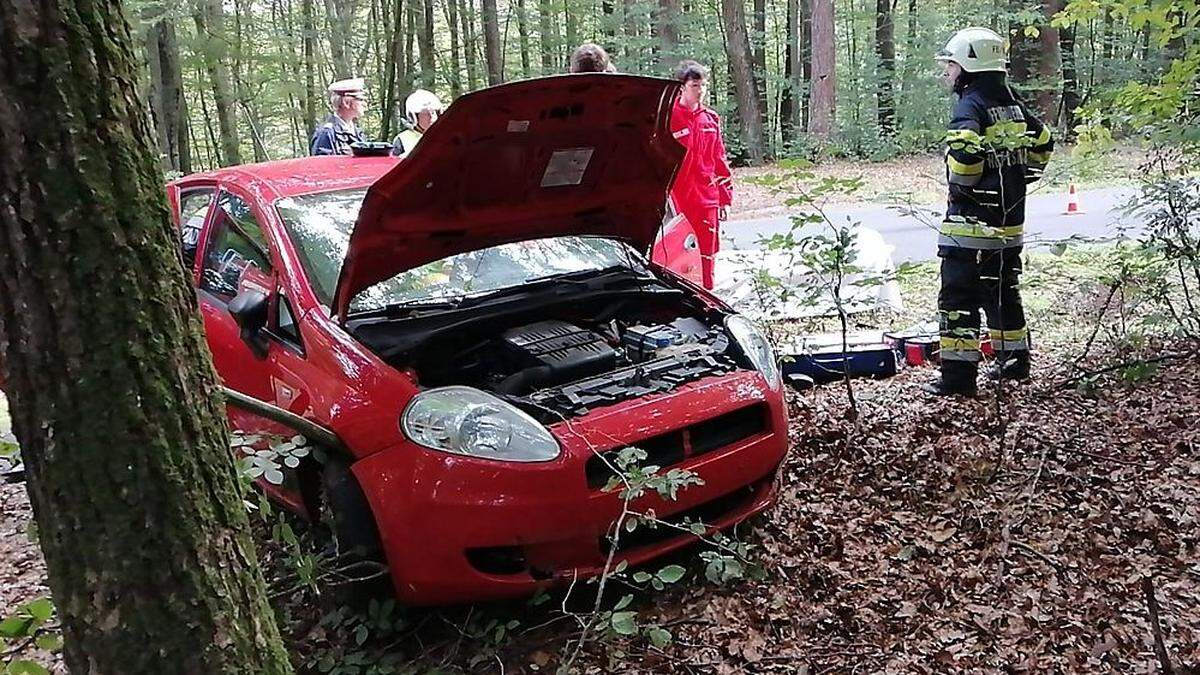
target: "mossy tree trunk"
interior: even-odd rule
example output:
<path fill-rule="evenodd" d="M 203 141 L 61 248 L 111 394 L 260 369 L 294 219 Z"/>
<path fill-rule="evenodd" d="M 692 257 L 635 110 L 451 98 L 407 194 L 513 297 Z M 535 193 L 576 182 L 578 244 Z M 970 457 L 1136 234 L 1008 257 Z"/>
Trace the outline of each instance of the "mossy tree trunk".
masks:
<path fill-rule="evenodd" d="M 163 197 L 162 181 L 144 109 L 136 90 L 136 64 L 129 27 L 116 0 L 0 0 L 0 237 L 0 351 L 14 425 L 27 467 L 27 486 L 65 639 L 64 658 L 72 673 L 288 673 L 290 668 L 258 568 L 239 481 L 228 447 L 221 400 L 201 329 L 194 292 L 186 279 Z"/>

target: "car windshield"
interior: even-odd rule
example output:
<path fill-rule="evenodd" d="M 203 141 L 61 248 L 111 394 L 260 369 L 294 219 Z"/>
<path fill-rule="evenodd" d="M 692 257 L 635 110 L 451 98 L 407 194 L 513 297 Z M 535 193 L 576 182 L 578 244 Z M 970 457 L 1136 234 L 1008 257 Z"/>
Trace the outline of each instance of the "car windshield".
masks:
<path fill-rule="evenodd" d="M 645 266 L 632 248 L 616 240 L 594 237 L 563 236 L 522 241 L 458 254 L 405 271 L 356 295 L 349 308 L 352 313 L 375 310 L 390 306 L 445 301 L 486 294 L 550 277 L 625 267 L 641 271 Z M 277 202 L 277 208 L 299 255 L 315 293 L 323 304 L 330 306 L 353 228 L 367 189 L 355 189 L 285 198 Z"/>

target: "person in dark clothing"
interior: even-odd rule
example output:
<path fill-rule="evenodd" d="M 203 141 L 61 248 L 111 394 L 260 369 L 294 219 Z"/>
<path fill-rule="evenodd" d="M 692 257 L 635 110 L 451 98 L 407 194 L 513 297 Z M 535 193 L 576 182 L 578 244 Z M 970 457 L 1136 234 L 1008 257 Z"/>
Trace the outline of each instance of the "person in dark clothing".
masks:
<path fill-rule="evenodd" d="M 957 95 L 946 137 L 946 173 L 949 193 L 947 211 L 939 231 L 938 254 L 941 260 L 941 284 L 938 301 L 940 329 L 941 377 L 926 388 L 938 395 L 975 395 L 980 351 L 980 308 L 985 312 L 990 336 L 998 361 L 988 374 L 1007 379 L 1027 380 L 1030 374 L 1029 335 L 1018 288 L 1027 184 L 1040 178 L 1054 146 L 1049 130 L 1007 86 L 1004 39 L 987 28 L 969 28 L 957 32 L 935 58 L 943 64 L 942 84 Z"/>
<path fill-rule="evenodd" d="M 610 73 L 617 71 L 607 51 L 600 45 L 593 43 L 583 43 L 573 53 L 570 60 L 569 73 Z"/>
<path fill-rule="evenodd" d="M 321 125 L 315 130 L 310 143 L 310 155 L 351 155 L 351 144 L 364 141 L 362 131 L 356 123 L 363 113 L 366 105 L 365 84 L 363 78 L 351 78 L 334 82 L 328 88 L 331 113 Z"/>

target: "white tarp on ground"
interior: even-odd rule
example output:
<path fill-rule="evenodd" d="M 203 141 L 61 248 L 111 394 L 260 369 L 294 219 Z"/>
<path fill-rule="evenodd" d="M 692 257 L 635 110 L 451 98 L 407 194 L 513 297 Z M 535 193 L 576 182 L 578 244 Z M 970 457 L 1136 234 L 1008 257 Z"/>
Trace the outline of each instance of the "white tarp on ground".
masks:
<path fill-rule="evenodd" d="M 800 256 L 792 252 L 751 249 L 722 250 L 717 254 L 714 272 L 715 293 L 738 311 L 758 320 L 787 319 L 834 315 L 836 310 L 830 287 L 800 262 Z M 898 283 L 891 279 L 878 284 L 871 281 L 894 276 L 895 267 L 892 260 L 893 246 L 886 243 L 878 231 L 859 225 L 854 228 L 856 256 L 852 264 L 862 272 L 844 278 L 841 288 L 844 306 L 851 313 L 880 309 L 902 310 L 902 303 Z"/>

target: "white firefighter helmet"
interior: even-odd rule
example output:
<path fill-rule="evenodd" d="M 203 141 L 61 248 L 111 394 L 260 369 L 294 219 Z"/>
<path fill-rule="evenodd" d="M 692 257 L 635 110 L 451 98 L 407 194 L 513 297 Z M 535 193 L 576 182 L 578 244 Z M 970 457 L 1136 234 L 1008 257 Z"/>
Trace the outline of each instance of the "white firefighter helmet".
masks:
<path fill-rule="evenodd" d="M 980 27 L 973 27 L 961 30 L 954 34 L 943 49 L 935 55 L 935 59 L 941 62 L 952 61 L 960 65 L 963 70 L 970 73 L 987 72 L 1006 72 L 1005 40 L 992 30 Z"/>
<path fill-rule="evenodd" d="M 423 89 L 417 89 L 407 97 L 405 104 L 405 110 L 408 121 L 413 124 L 417 124 L 417 117 L 419 113 L 428 111 L 439 115 L 443 111 L 443 106 L 437 95 L 430 91 Z"/>

